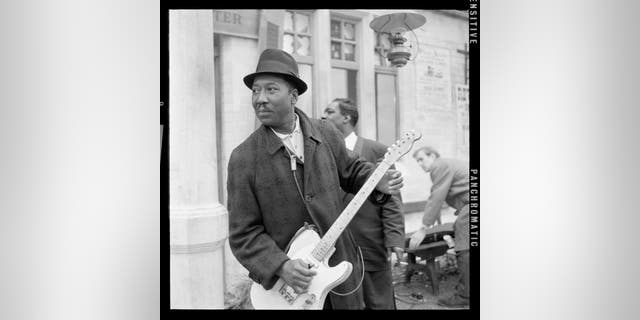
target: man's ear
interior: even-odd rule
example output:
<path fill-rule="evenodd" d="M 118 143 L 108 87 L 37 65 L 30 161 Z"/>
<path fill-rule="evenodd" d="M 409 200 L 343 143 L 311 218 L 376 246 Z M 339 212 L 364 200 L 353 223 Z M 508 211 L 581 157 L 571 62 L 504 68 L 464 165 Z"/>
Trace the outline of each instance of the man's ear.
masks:
<path fill-rule="evenodd" d="M 350 115 L 346 115 L 344 116 L 345 120 L 344 118 L 343 123 L 350 123 L 351 119 L 351 116 Z"/>
<path fill-rule="evenodd" d="M 298 97 L 298 90 L 296 89 L 292 89 L 291 94 L 292 97 L 291 98 L 292 105 L 295 105 L 297 103 Z"/>

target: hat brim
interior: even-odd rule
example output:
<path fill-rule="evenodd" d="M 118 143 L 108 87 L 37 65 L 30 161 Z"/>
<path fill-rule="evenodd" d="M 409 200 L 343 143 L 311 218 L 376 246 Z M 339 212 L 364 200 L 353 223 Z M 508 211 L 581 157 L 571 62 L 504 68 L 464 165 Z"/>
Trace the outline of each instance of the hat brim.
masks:
<path fill-rule="evenodd" d="M 274 75 L 283 77 L 294 84 L 297 90 L 299 95 L 300 95 L 307 91 L 308 88 L 306 83 L 297 77 L 285 73 L 271 72 L 258 72 L 247 75 L 243 79 L 245 85 L 251 90 L 253 86 L 254 79 L 257 75 L 266 74 Z"/>

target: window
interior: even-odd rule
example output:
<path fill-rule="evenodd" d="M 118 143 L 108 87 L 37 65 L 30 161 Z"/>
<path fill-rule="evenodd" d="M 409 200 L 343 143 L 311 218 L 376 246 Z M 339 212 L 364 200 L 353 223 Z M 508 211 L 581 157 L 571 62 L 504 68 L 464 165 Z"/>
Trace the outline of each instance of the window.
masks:
<path fill-rule="evenodd" d="M 387 55 L 391 48 L 391 42 L 387 33 L 382 33 L 376 32 L 376 44 L 374 49 L 375 53 L 376 63 L 377 66 L 386 67 L 391 67 L 387 58 Z"/>
<path fill-rule="evenodd" d="M 342 13 L 337 13 L 330 18 L 330 39 L 331 75 L 331 98 L 348 98 L 358 104 L 358 78 L 359 65 L 357 59 L 358 40 L 357 30 L 363 26 L 355 20 L 356 18 L 350 18 Z M 355 131 L 358 132 L 358 126 Z"/>
<path fill-rule="evenodd" d="M 309 115 L 313 115 L 312 111 L 313 93 L 313 72 L 312 27 L 313 11 L 293 10 L 284 10 L 284 16 L 282 49 L 291 54 L 298 63 L 299 75 L 302 80 L 308 85 L 308 89 L 303 95 L 299 96 L 296 106 Z"/>
<path fill-rule="evenodd" d="M 330 48 L 331 52 L 331 58 L 337 60 L 351 61 L 356 62 L 356 43 L 355 24 L 356 23 L 336 18 L 332 18 L 330 23 L 331 31 L 331 44 Z"/>
<path fill-rule="evenodd" d="M 292 11 L 285 11 L 283 43 L 283 50 L 293 55 L 304 56 L 304 57 L 312 55 L 311 41 L 311 15 L 307 13 Z"/>
<path fill-rule="evenodd" d="M 336 68 L 331 68 L 331 92 L 334 98 L 349 98 L 357 104 L 358 101 L 357 96 L 357 71 L 348 69 Z"/>
<path fill-rule="evenodd" d="M 397 68 L 393 67 L 387 59 L 387 55 L 392 47 L 392 44 L 388 33 L 374 32 L 375 36 L 375 43 L 372 49 L 375 60 L 375 85 L 376 123 L 377 141 L 387 145 L 393 144 L 398 139 L 398 115 L 397 82 Z"/>

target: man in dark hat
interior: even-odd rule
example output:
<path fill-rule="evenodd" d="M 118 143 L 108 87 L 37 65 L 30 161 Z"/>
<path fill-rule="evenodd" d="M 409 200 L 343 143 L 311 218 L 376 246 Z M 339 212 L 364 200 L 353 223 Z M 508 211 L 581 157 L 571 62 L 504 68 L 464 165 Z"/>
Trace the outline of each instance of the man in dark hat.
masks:
<path fill-rule="evenodd" d="M 277 49 L 266 49 L 260 56 L 256 72 L 246 76 L 243 83 L 253 91 L 252 102 L 256 116 L 262 125 L 234 150 L 230 156 L 228 173 L 229 243 L 232 251 L 241 264 L 248 269 L 250 278 L 269 291 L 280 277 L 298 293 L 306 292 L 309 284 L 316 272 L 300 259 L 292 260 L 285 253 L 287 246 L 297 231 L 307 223 L 314 225 L 321 236 L 325 234 L 343 210 L 340 188 L 355 194 L 364 184 L 375 168 L 373 164 L 363 160 L 347 150 L 341 135 L 332 125 L 323 120 L 310 119 L 307 115 L 295 106 L 299 95 L 307 91 L 307 85 L 299 78 L 297 62 L 287 53 Z M 354 265 L 351 274 L 341 285 L 334 288 L 325 301 L 325 308 L 342 309 L 359 309 L 363 307 L 362 292 L 359 286 L 362 269 L 356 246 L 349 231 L 345 230 L 335 243 L 335 251 L 329 260 L 329 265 L 333 266 L 342 261 L 349 261 Z M 369 197 L 375 203 L 382 204 L 389 200 L 391 194 L 399 194 L 403 179 L 399 171 L 389 169 Z"/>

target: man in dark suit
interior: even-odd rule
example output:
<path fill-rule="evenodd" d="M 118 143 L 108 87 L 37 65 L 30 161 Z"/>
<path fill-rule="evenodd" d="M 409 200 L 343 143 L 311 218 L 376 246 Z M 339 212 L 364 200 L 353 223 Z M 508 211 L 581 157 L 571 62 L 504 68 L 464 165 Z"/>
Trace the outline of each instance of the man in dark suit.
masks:
<path fill-rule="evenodd" d="M 454 159 L 441 158 L 438 152 L 430 147 L 423 147 L 416 150 L 413 154 L 414 158 L 424 171 L 430 173 L 432 182 L 431 193 L 425 207 L 422 228 L 415 232 L 410 239 L 409 248 L 415 248 L 423 241 L 428 230 L 440 216 L 441 209 L 444 202 L 456 209 L 455 213 L 457 217 L 454 223 L 454 239 L 458 270 L 460 278 L 454 295 L 437 300 L 439 304 L 451 307 L 463 307 L 469 304 L 470 283 L 469 274 L 470 270 L 469 264 L 469 163 Z"/>
<path fill-rule="evenodd" d="M 327 122 L 309 118 L 295 106 L 299 95 L 307 91 L 307 84 L 298 77 L 298 66 L 293 57 L 284 51 L 276 49 L 266 49 L 261 55 L 255 72 L 244 77 L 244 83 L 252 92 L 252 102 L 256 117 L 263 124 L 231 152 L 228 168 L 229 245 L 234 255 L 249 272 L 249 277 L 267 290 L 271 290 L 280 278 L 298 294 L 306 292 L 313 277 L 317 274 L 311 262 L 300 259 L 291 260 L 285 251 L 290 241 L 307 222 L 314 225 L 321 236 L 325 234 L 340 215 L 342 206 L 341 188 L 350 192 L 356 192 L 363 186 L 374 169 L 374 165 L 350 154 L 345 147 L 340 133 Z M 333 289 L 325 301 L 325 308 L 342 309 L 362 309 L 362 291 L 357 289 L 360 270 L 356 245 L 349 231 L 345 229 L 335 242 L 334 251 L 329 260 L 329 265 L 333 266 L 345 260 L 353 264 L 353 272 L 343 283 Z M 392 194 L 399 193 L 402 183 L 401 173 L 395 170 L 388 170 L 369 197 L 377 203 L 385 203 Z M 349 291 L 354 293 L 347 295 L 336 295 Z"/>
<path fill-rule="evenodd" d="M 395 309 L 395 301 L 390 259 L 393 251 L 397 260 L 402 259 L 405 240 L 404 229 L 404 218 L 402 212 L 401 199 L 399 194 L 393 196 L 387 203 L 382 206 L 375 205 L 369 201 L 365 202 L 349 225 L 353 235 L 362 252 L 366 271 L 363 280 L 364 299 L 366 308 L 371 309 Z M 336 99 L 325 108 L 323 119 L 331 121 L 345 137 L 345 143 L 346 147 L 368 161 L 375 163 L 383 159 L 388 147 L 378 142 L 357 136 L 354 130 L 358 120 L 358 113 L 357 108 L 350 99 Z M 354 196 L 346 193 L 344 199 L 344 206 L 348 204 Z"/>

